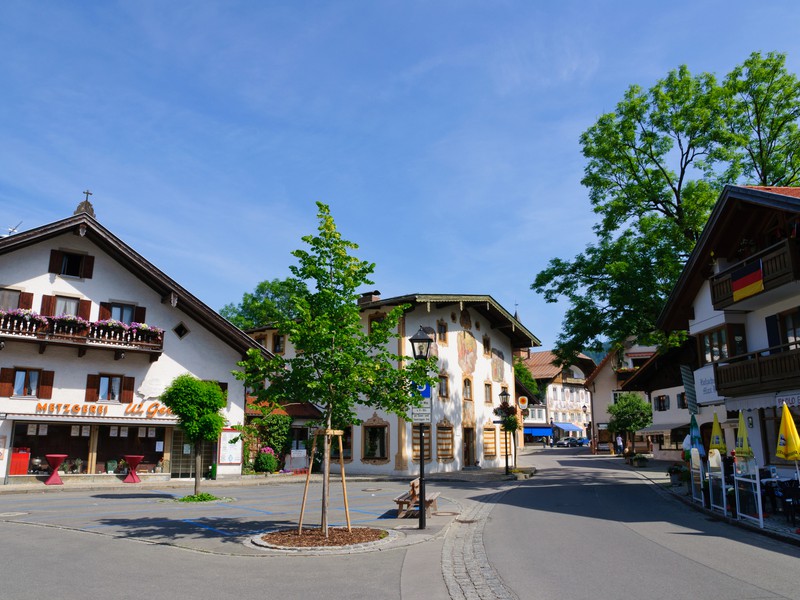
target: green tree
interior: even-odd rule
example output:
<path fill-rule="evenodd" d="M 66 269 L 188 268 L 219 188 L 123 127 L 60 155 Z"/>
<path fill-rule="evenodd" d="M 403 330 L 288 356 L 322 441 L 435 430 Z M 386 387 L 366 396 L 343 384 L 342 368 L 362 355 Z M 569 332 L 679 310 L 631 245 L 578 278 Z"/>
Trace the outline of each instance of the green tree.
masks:
<path fill-rule="evenodd" d="M 437 372 L 435 359 L 418 361 L 390 352 L 390 341 L 398 337 L 397 326 L 407 306 L 399 306 L 390 311 L 383 321 L 373 321 L 368 331 L 363 327 L 357 302 L 360 288 L 374 283 L 368 278 L 374 270 L 374 264 L 362 261 L 349 254 L 359 246 L 342 238 L 326 205 L 317 202 L 319 223 L 317 235 L 303 236 L 302 241 L 309 247 L 292 252 L 298 263 L 289 268 L 296 279 L 309 283 L 307 291 L 295 298 L 296 313 L 291 317 L 282 314 L 277 322 L 278 331 L 287 336 L 297 355 L 288 359 L 279 355 L 267 360 L 259 353 L 251 351 L 240 365 L 244 370 L 238 375 L 257 393 L 260 402 L 312 402 L 323 411 L 323 427 L 327 433 L 336 425 L 360 422 L 356 413 L 357 404 L 405 416 L 409 407 L 423 402 L 416 384 L 434 383 L 431 373 Z M 323 436 L 323 463 L 322 528 L 327 537 L 331 434 Z"/>
<path fill-rule="evenodd" d="M 295 298 L 306 293 L 306 286 L 301 280 L 290 277 L 282 280 L 276 279 L 263 281 L 258 284 L 253 292 L 244 294 L 239 304 L 227 304 L 220 310 L 220 314 L 241 329 L 247 330 L 275 323 L 283 317 L 294 318 L 297 314 L 294 306 Z"/>
<path fill-rule="evenodd" d="M 227 402 L 225 394 L 217 383 L 209 381 L 202 381 L 188 374 L 183 374 L 174 379 L 161 396 L 161 401 L 178 417 L 179 425 L 183 431 L 186 439 L 192 444 L 195 461 L 195 495 L 200 494 L 200 482 L 202 478 L 202 456 L 199 448 L 203 442 L 212 442 L 218 440 L 226 421 L 221 413 Z"/>
<path fill-rule="evenodd" d="M 635 440 L 634 433 L 652 424 L 652 407 L 640 394 L 630 392 L 626 392 L 619 395 L 616 402 L 608 407 L 608 412 L 611 416 L 608 425 L 609 430 L 626 434 L 633 441 L 635 453 Z"/>
<path fill-rule="evenodd" d="M 535 278 L 531 287 L 551 303 L 566 299 L 569 305 L 554 350 L 561 364 L 568 365 L 582 350 L 600 350 L 604 344 L 618 345 L 631 336 L 641 343 L 675 344 L 685 337 L 680 331 L 666 338 L 653 327 L 673 286 L 700 235 L 723 184 L 737 182 L 742 175 L 764 185 L 791 185 L 796 183 L 800 158 L 796 153 L 799 140 L 797 121 L 800 110 L 800 86 L 796 77 L 785 70 L 785 55 L 754 53 L 719 85 L 712 74 L 691 75 L 686 66 L 674 70 L 648 90 L 632 85 L 612 113 L 604 114 L 580 138 L 587 164 L 583 181 L 599 221 L 594 228 L 597 239 L 572 260 L 554 259 Z"/>
<path fill-rule="evenodd" d="M 540 396 L 540 392 L 537 381 L 533 377 L 530 371 L 520 357 L 515 357 L 513 362 L 515 378 L 519 380 L 525 388 L 533 394 L 538 397 Z M 531 397 L 530 401 L 534 401 Z"/>

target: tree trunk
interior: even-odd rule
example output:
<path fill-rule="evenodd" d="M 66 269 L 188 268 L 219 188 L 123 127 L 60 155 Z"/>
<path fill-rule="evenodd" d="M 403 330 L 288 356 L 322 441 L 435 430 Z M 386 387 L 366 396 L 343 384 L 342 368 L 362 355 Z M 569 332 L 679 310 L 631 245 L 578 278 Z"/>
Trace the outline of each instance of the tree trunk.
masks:
<path fill-rule="evenodd" d="M 200 490 L 200 482 L 202 474 L 202 455 L 199 446 L 201 442 L 195 442 L 193 445 L 193 450 L 195 458 L 195 477 L 194 494 L 199 496 Z"/>

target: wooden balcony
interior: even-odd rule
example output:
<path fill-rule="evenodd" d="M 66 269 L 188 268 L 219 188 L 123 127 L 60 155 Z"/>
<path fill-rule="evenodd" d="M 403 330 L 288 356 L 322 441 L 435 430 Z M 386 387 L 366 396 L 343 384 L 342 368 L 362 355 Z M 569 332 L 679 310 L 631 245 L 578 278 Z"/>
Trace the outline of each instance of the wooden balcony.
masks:
<path fill-rule="evenodd" d="M 85 356 L 87 349 L 105 349 L 114 351 L 116 359 L 124 358 L 126 352 L 149 354 L 151 362 L 157 360 L 163 351 L 163 334 L 145 331 L 105 327 L 94 323 L 86 327 L 71 327 L 51 321 L 44 325 L 35 319 L 28 319 L 3 315 L 0 319 L 0 338 L 10 341 L 19 341 L 39 344 L 39 354 L 43 354 L 49 345 L 77 348 L 78 356 Z"/>
<path fill-rule="evenodd" d="M 763 392 L 774 392 L 791 389 L 800 388 L 800 349 L 795 343 L 762 350 L 731 358 L 726 361 L 714 364 L 714 372 L 717 391 L 720 396 L 740 396 Z"/>
<path fill-rule="evenodd" d="M 798 239 L 790 238 L 777 243 L 732 266 L 723 272 L 716 275 L 710 280 L 712 301 L 715 310 L 721 310 L 734 304 L 731 278 L 731 274 L 738 269 L 761 259 L 764 291 L 769 291 L 790 282 L 800 279 L 800 256 L 798 252 Z"/>

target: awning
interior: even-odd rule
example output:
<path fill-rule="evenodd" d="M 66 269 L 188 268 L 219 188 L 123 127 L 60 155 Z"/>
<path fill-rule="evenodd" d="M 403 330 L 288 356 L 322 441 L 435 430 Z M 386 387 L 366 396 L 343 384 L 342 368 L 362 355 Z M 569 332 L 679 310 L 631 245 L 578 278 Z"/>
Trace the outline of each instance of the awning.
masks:
<path fill-rule="evenodd" d="M 548 436 L 552 435 L 552 429 L 549 427 L 524 427 L 524 434 L 536 436 Z"/>
<path fill-rule="evenodd" d="M 674 429 L 681 428 L 689 428 L 689 422 L 679 422 L 677 423 L 663 423 L 653 424 L 645 428 L 639 430 L 635 433 L 643 434 L 654 433 L 658 433 L 670 431 Z"/>
<path fill-rule="evenodd" d="M 553 425 L 558 428 L 564 431 L 570 431 L 583 432 L 583 428 L 582 428 L 571 423 L 561 422 L 554 422 Z"/>

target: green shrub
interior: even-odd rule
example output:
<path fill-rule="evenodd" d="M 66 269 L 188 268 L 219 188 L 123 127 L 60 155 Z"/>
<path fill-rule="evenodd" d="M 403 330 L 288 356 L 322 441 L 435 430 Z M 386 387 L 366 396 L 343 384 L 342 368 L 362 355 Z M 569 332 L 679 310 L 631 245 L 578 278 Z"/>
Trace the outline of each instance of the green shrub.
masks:
<path fill-rule="evenodd" d="M 255 472 L 264 472 L 271 473 L 277 471 L 278 467 L 278 459 L 271 447 L 262 447 L 255 459 L 254 468 Z"/>

